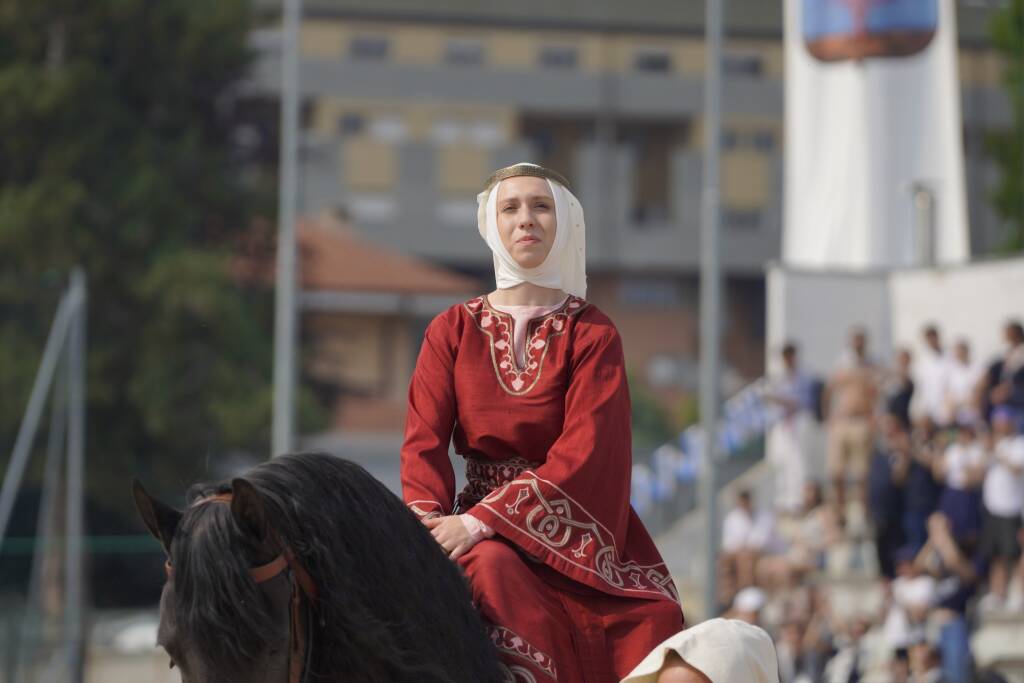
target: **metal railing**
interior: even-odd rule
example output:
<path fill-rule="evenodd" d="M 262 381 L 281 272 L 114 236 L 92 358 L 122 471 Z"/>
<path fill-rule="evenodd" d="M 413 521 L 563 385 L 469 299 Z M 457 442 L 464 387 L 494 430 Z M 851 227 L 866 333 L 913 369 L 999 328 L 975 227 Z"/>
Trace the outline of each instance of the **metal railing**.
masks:
<path fill-rule="evenodd" d="M 86 279 L 83 270 L 75 269 L 58 305 L 0 490 L 0 551 L 4 550 L 7 530 L 48 398 L 51 402 L 49 433 L 44 470 L 43 492 L 37 526 L 38 543 L 34 549 L 30 582 L 19 621 L 7 620 L 7 630 L 18 629 L 17 637 L 7 639 L 9 643 L 17 643 L 16 651 L 4 668 L 14 680 L 60 681 L 79 682 L 83 679 L 83 528 L 84 504 L 86 315 L 87 299 Z M 62 609 L 48 620 L 43 610 L 44 576 L 56 560 L 53 550 L 57 548 L 59 497 L 61 472 L 65 465 L 64 491 L 63 566 Z M 44 633 L 60 633 L 56 647 Z M 17 611 L 16 605 L 4 611 L 9 615 Z M 49 660 L 39 667 L 40 659 Z M 37 674 L 27 674 L 33 668 Z"/>
<path fill-rule="evenodd" d="M 656 534 L 693 509 L 696 504 L 695 490 L 703 465 L 702 449 L 704 435 L 699 423 L 683 431 L 678 438 L 655 449 L 649 463 L 635 463 L 632 470 L 631 503 L 651 531 Z M 768 382 L 763 378 L 748 385 L 724 403 L 718 428 L 715 467 L 741 471 L 745 462 L 756 458 L 763 449 L 763 438 L 768 430 L 783 414 L 780 407 L 767 401 Z M 731 479 L 736 472 L 725 473 L 724 479 Z M 744 463 L 736 462 L 742 458 Z"/>

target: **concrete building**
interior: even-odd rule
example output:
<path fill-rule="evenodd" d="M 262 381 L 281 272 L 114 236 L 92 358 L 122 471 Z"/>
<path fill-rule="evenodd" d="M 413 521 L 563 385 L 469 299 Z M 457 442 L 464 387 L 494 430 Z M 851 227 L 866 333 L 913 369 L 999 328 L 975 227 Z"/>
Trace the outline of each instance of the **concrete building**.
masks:
<path fill-rule="evenodd" d="M 696 320 L 702 149 L 703 2 L 658 0 L 563 2 L 471 2 L 467 0 L 306 0 L 301 36 L 301 88 L 304 118 L 300 211 L 339 208 L 365 237 L 488 281 L 491 257 L 475 229 L 475 196 L 483 179 L 496 167 L 528 159 L 564 172 L 587 211 L 591 299 L 614 318 L 622 331 L 633 376 L 668 402 L 696 377 Z M 722 171 L 723 263 L 727 284 L 726 361 L 738 383 L 761 373 L 764 333 L 763 265 L 780 255 L 783 135 L 782 3 L 778 0 L 730 0 L 727 4 Z M 987 251 L 999 228 L 987 202 L 997 175 L 982 151 L 988 131 L 1009 127 L 1012 109 L 1000 86 L 1001 64 L 987 37 L 992 2 L 959 3 L 964 129 L 973 249 Z M 272 28 L 253 37 L 261 55 L 247 88 L 256 111 L 272 112 L 281 74 L 278 49 Z M 252 138 L 273 156 L 277 142 L 271 115 Z M 264 2 L 270 27 L 279 3 Z"/>

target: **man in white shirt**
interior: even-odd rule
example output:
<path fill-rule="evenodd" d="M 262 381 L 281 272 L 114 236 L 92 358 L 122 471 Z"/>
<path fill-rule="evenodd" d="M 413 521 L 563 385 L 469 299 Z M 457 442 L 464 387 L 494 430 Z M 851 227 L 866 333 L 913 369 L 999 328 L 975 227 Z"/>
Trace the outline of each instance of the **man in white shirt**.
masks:
<path fill-rule="evenodd" d="M 755 581 L 755 572 L 758 561 L 774 536 L 774 526 L 770 514 L 755 514 L 751 492 L 743 489 L 738 495 L 736 506 L 726 516 L 723 522 L 721 552 L 721 564 L 724 570 L 734 573 L 737 590 L 753 585 Z"/>
<path fill-rule="evenodd" d="M 800 369 L 796 344 L 790 342 L 783 347 L 781 355 L 783 366 L 783 373 L 773 378 L 765 397 L 767 401 L 780 407 L 783 412 L 782 418 L 769 430 L 765 444 L 766 460 L 775 466 L 775 500 L 778 507 L 787 512 L 797 511 L 802 504 L 807 467 L 806 445 L 813 427 L 811 378 Z"/>
<path fill-rule="evenodd" d="M 884 635 L 888 646 L 894 650 L 907 647 L 924 634 L 929 611 L 934 606 L 936 599 L 936 583 L 934 578 L 923 572 L 916 560 L 915 551 L 912 547 L 906 546 L 898 551 L 895 559 L 898 575 L 891 585 L 891 601 L 887 610 L 883 628 Z"/>
<path fill-rule="evenodd" d="M 949 377 L 949 363 L 943 350 L 938 329 L 933 325 L 928 325 L 922 330 L 926 348 L 915 360 L 915 388 L 911 412 L 914 419 L 926 416 L 937 426 L 948 424 L 946 406 L 946 396 Z"/>
<path fill-rule="evenodd" d="M 954 345 L 954 353 L 948 367 L 948 380 L 946 386 L 945 415 L 947 424 L 966 424 L 976 422 L 980 416 L 978 396 L 979 386 L 984 374 L 984 368 L 972 361 L 969 343 L 966 339 L 961 339 Z"/>
<path fill-rule="evenodd" d="M 1003 604 L 1007 598 L 1009 577 L 1021 555 L 1020 534 L 1024 509 L 1024 437 L 1015 434 L 1014 414 L 1006 408 L 998 408 L 993 411 L 992 422 L 994 441 L 990 454 L 990 460 L 983 486 L 983 501 L 986 514 L 983 527 L 980 552 L 991 563 L 989 587 L 992 598 L 986 597 L 986 604 Z"/>

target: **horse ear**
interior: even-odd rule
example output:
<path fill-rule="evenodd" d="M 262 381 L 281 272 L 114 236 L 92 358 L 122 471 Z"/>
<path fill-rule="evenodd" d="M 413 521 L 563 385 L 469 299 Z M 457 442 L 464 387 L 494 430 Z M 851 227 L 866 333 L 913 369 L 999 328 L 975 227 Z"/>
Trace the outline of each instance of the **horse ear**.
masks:
<path fill-rule="evenodd" d="M 138 512 L 148 530 L 162 545 L 166 553 L 170 554 L 170 545 L 182 516 L 181 512 L 165 504 L 154 498 L 147 492 L 138 479 L 133 479 L 132 490 L 133 499 Z"/>
<path fill-rule="evenodd" d="M 236 523 L 244 533 L 261 540 L 267 537 L 269 530 L 269 525 L 262 496 L 252 484 L 243 478 L 236 478 L 231 483 L 232 493 L 231 510 Z"/>

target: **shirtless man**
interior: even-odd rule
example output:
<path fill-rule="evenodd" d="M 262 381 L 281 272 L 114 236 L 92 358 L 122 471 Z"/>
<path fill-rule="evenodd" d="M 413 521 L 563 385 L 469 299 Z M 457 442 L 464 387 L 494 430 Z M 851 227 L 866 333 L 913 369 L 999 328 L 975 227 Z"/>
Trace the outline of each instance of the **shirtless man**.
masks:
<path fill-rule="evenodd" d="M 838 368 L 826 385 L 827 427 L 827 465 L 834 492 L 834 501 L 841 516 L 846 513 L 847 483 L 852 477 L 857 494 L 863 498 L 873 442 L 872 419 L 878 395 L 879 369 L 867 353 L 867 334 L 863 328 L 855 327 L 850 332 L 850 347 L 841 359 Z"/>

